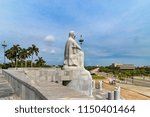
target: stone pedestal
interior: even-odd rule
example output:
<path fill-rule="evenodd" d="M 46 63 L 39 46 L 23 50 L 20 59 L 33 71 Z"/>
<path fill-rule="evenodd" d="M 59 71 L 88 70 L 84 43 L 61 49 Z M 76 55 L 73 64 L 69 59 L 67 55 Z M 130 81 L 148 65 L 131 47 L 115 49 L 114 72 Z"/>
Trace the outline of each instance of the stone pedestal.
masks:
<path fill-rule="evenodd" d="M 92 80 L 92 88 L 95 89 L 95 80 Z"/>
<path fill-rule="evenodd" d="M 66 82 L 66 84 L 65 85 L 70 88 L 78 91 L 86 95 L 91 96 L 92 96 L 92 78 L 90 74 L 91 73 L 84 69 L 79 68 L 81 69 L 76 68 L 74 69 L 75 68 L 71 69 L 73 68 L 69 69 L 70 68 L 63 70 L 63 74 L 61 74 L 61 78 L 62 82 Z"/>
<path fill-rule="evenodd" d="M 103 90 L 102 87 L 102 81 L 99 81 L 99 90 L 102 91 Z"/>

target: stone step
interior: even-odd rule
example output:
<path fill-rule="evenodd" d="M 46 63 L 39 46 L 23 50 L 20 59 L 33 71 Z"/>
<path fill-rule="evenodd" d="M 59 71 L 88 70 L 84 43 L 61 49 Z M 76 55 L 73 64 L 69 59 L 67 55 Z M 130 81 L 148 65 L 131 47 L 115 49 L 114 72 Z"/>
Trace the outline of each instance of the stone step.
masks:
<path fill-rule="evenodd" d="M 15 94 L 5 97 L 1 97 L 0 100 L 20 100 L 20 98 Z"/>
<path fill-rule="evenodd" d="M 3 99 L 1 100 L 6 99 L 11 99 L 12 97 L 13 94 L 14 96 L 14 90 L 13 89 L 5 78 L 4 75 L 3 76 L 0 72 L 0 99 Z"/>

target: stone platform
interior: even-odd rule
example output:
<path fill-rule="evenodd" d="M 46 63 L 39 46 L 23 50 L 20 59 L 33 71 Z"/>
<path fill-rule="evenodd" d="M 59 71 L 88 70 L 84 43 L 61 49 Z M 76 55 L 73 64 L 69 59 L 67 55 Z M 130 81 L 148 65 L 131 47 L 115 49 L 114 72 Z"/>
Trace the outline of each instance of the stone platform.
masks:
<path fill-rule="evenodd" d="M 36 85 L 41 88 L 37 88 L 41 93 L 42 91 L 42 95 L 43 94 L 47 97 L 48 97 L 49 100 L 69 100 L 72 99 L 70 100 L 74 99 L 74 100 L 78 99 L 76 100 L 81 99 L 81 100 L 88 99 L 92 99 L 92 97 L 87 96 L 75 90 L 71 89 L 67 87 L 53 82 L 48 82 L 45 81 L 41 82 L 36 82 Z"/>
<path fill-rule="evenodd" d="M 4 73 L 5 77 L 11 85 L 15 92 L 18 97 L 20 97 L 20 99 L 29 100 L 75 100 L 81 99 L 79 100 L 85 99 L 83 100 L 93 99 L 93 97 L 88 96 L 81 92 L 74 89 L 72 89 L 66 86 L 63 86 L 60 81 L 60 78 L 61 74 L 58 74 L 58 69 L 19 69 L 17 70 L 13 69 L 9 69 L 7 70 L 3 70 L 3 75 Z"/>

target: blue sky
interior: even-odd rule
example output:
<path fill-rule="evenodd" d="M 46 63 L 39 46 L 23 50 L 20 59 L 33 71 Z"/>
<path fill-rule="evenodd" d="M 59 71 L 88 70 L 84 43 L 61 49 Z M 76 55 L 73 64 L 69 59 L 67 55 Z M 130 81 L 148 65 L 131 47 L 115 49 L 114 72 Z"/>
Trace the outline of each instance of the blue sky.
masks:
<path fill-rule="evenodd" d="M 40 49 L 39 56 L 43 56 L 48 64 L 63 64 L 64 47 L 70 30 L 74 30 L 76 33 L 76 40 L 79 40 L 81 33 L 83 36 L 85 41 L 82 46 L 84 50 L 85 54 L 85 65 L 109 65 L 113 63 L 123 63 L 139 65 L 150 65 L 150 2 L 149 0 L 0 0 L 0 43 L 2 44 L 5 39 L 8 46 L 7 48 L 11 47 L 14 44 L 19 44 L 23 47 L 27 47 L 32 44 L 36 44 Z M 3 49 L 4 48 L 0 47 L 0 62 L 3 62 Z"/>

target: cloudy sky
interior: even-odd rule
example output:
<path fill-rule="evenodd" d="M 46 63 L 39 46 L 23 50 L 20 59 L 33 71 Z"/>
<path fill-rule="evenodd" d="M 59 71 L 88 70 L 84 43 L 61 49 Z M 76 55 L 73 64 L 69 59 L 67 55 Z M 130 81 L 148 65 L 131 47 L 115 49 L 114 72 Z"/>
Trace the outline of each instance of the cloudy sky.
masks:
<path fill-rule="evenodd" d="M 150 4 L 150 0 L 0 0 L 0 43 L 2 44 L 5 39 L 8 46 L 7 48 L 11 47 L 14 44 L 19 44 L 23 47 L 27 47 L 31 45 L 31 44 L 35 44 L 39 47 L 40 51 L 39 55 L 45 59 L 48 64 L 63 64 L 64 47 L 70 30 L 74 30 L 76 33 L 76 40 L 78 41 L 82 33 L 85 41 L 82 46 L 84 50 L 85 54 L 85 65 L 109 65 L 112 63 L 125 63 L 139 65 L 150 65 Z M 3 62 L 3 49 L 1 45 L 0 50 L 0 62 Z"/>

